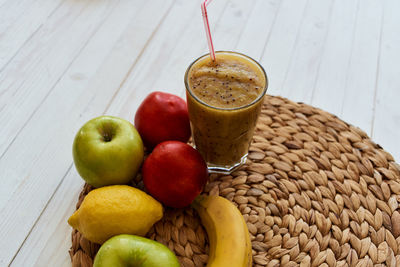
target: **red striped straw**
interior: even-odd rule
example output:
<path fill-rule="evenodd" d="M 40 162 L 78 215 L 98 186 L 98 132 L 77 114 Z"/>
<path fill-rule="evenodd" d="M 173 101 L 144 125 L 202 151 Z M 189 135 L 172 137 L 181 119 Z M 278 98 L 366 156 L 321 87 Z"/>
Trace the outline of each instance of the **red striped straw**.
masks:
<path fill-rule="evenodd" d="M 209 24 L 206 6 L 213 0 L 205 0 L 201 5 L 201 7 L 203 18 L 205 28 L 208 44 L 209 49 L 210 53 L 210 56 L 213 62 L 215 59 L 215 53 L 211 35 Z"/>

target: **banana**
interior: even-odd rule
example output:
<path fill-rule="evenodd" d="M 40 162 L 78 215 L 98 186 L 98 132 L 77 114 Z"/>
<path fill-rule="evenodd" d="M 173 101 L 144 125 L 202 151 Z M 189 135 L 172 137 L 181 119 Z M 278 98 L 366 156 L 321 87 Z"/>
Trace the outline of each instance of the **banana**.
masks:
<path fill-rule="evenodd" d="M 233 203 L 223 197 L 215 196 L 210 196 L 200 195 L 195 200 L 192 205 L 199 215 L 208 235 L 210 245 L 208 262 L 207 267 L 252 267 L 252 249 L 249 232 L 243 216 Z"/>

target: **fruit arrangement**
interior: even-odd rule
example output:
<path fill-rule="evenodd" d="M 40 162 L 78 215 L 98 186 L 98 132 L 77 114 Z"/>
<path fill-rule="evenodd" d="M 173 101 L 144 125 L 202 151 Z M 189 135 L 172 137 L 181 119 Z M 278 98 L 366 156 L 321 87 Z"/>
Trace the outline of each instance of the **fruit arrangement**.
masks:
<path fill-rule="evenodd" d="M 209 237 L 210 246 L 208 266 L 252 266 L 252 251 L 248 229 L 243 217 L 235 205 L 222 197 L 200 195 L 208 180 L 207 165 L 198 151 L 186 143 L 190 137 L 190 125 L 186 102 L 177 96 L 161 92 L 153 92 L 143 101 L 135 115 L 135 126 L 123 119 L 110 116 L 100 116 L 89 121 L 77 132 L 73 145 L 73 157 L 76 169 L 82 178 L 96 189 L 90 191 L 76 211 L 69 218 L 68 223 L 90 241 L 102 245 L 93 262 L 95 267 L 114 266 L 180 266 L 175 254 L 162 244 L 144 237 L 153 225 L 163 217 L 164 206 L 172 208 L 183 208 L 191 205 L 198 213 Z M 138 174 L 140 169 L 146 192 L 128 185 Z M 150 154 L 144 161 L 145 147 Z"/>

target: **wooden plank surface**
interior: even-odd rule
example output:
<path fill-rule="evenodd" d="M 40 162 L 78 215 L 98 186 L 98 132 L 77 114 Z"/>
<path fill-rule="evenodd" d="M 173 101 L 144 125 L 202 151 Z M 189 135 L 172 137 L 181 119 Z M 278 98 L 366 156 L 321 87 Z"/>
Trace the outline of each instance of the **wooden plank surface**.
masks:
<path fill-rule="evenodd" d="M 104 114 L 116 115 L 132 121 L 135 111 L 145 96 L 152 91 L 161 90 L 184 96 L 183 74 L 192 60 L 208 51 L 198 1 L 128 0 L 115 1 L 41 0 L 26 0 L 20 1 L 0 0 L 0 144 L 0 210 L 2 214 L 0 223 L 0 266 L 69 266 L 70 226 L 65 222 L 74 209 L 78 194 L 83 183 L 72 164 L 71 147 L 74 135 L 81 125 L 91 118 Z M 400 159 L 400 145 L 397 139 L 400 128 L 400 110 L 396 102 L 400 97 L 400 75 L 398 65 L 400 61 L 400 3 L 396 0 L 250 0 L 215 0 L 208 7 L 212 32 L 216 50 L 233 50 L 245 53 L 260 61 L 266 69 L 270 82 L 268 93 L 308 103 L 333 113 L 364 130 L 396 158 Z"/>
<path fill-rule="evenodd" d="M 2 70 L 5 66 L 13 57 L 17 55 L 22 46 L 31 38 L 36 35 L 37 31 L 41 28 L 48 18 L 50 16 L 61 6 L 63 0 L 30 1 L 32 0 L 15 1 L 11 0 L 4 3 L 0 8 L 0 31 L 2 34 L 0 45 L 0 70 Z"/>
<path fill-rule="evenodd" d="M 380 49 L 377 64 L 377 69 L 376 88 L 374 106 L 375 109 L 371 134 L 374 140 L 380 144 L 389 152 L 393 154 L 398 163 L 400 160 L 400 144 L 399 140 L 400 134 L 400 108 L 399 104 L 400 96 L 400 69 L 399 65 L 400 59 L 400 25 L 398 13 L 400 9 L 400 1 L 392 0 L 385 0 L 384 7 L 382 25 L 382 30 L 380 40 Z"/>
<path fill-rule="evenodd" d="M 24 128 L 17 136 L 5 155 L 0 160 L 0 168 L 9 170 L 8 179 L 8 191 L 2 191 L 1 211 L 3 215 L 0 221 L 1 228 L 0 235 L 6 237 L 0 241 L 0 258 L 6 265 L 10 262 L 57 188 L 71 166 L 71 146 L 74 135 L 79 127 L 86 121 L 91 118 L 102 114 L 120 85 L 162 20 L 172 2 L 160 1 L 149 3 L 141 8 L 143 1 L 120 1 L 107 20 L 102 21 L 103 27 L 93 35 L 91 39 L 80 52 L 80 56 L 75 58 L 51 92 L 32 116 Z M 102 6 L 97 7 L 100 11 L 108 5 L 105 1 Z M 159 8 L 157 12 L 153 11 L 153 4 L 157 4 Z M 26 146 L 31 146 L 32 150 L 24 150 Z M 7 241 L 11 239 L 15 240 L 11 244 Z M 72 26 L 71 31 L 77 30 Z M 118 71 L 114 66 L 119 66 Z"/>
<path fill-rule="evenodd" d="M 312 90 L 311 103 L 316 106 L 320 107 L 334 114 L 340 114 L 345 93 L 345 89 L 354 37 L 356 23 L 360 1 L 336 0 L 333 4 L 333 9 L 323 51 L 321 55 L 321 60 L 318 69 L 316 80 Z"/>
<path fill-rule="evenodd" d="M 334 1 L 324 1 L 314 0 L 310 2 L 304 16 L 304 26 L 300 29 L 298 38 L 292 55 L 290 60 L 290 64 L 286 71 L 283 82 L 278 94 L 288 96 L 294 101 L 298 101 L 310 103 L 311 101 L 313 90 L 318 74 L 319 67 L 321 63 L 321 57 L 329 30 L 331 20 Z"/>
<path fill-rule="evenodd" d="M 374 109 L 374 105 L 377 80 L 378 60 L 381 48 L 381 33 L 383 18 L 383 2 L 374 0 L 366 0 L 359 6 L 355 28 L 351 53 L 345 84 L 344 93 L 341 106 L 341 112 L 337 114 L 344 120 L 357 126 L 369 133 L 373 127 Z"/>
<path fill-rule="evenodd" d="M 279 7 L 278 13 L 274 21 L 273 27 L 269 35 L 263 51 L 260 58 L 260 62 L 264 67 L 269 78 L 268 94 L 281 95 L 281 90 L 286 71 L 290 63 L 294 49 L 295 44 L 300 30 L 306 9 L 307 4 L 306 0 L 293 1 L 289 0 L 282 0 Z"/>
<path fill-rule="evenodd" d="M 0 93 L 2 97 L 0 101 L 0 119 L 4 126 L 0 130 L 1 139 L 0 146 L 0 157 L 4 156 L 10 145 L 37 109 L 47 97 L 74 58 L 78 56 L 81 50 L 90 38 L 99 28 L 104 20 L 108 17 L 115 6 L 115 1 L 104 0 L 96 2 L 96 9 L 86 1 L 79 1 L 71 3 L 65 2 L 64 8 L 60 7 L 50 16 L 43 27 L 29 40 L 15 57 L 4 68 L 0 74 Z M 6 39 L 4 43 L 10 41 Z"/>

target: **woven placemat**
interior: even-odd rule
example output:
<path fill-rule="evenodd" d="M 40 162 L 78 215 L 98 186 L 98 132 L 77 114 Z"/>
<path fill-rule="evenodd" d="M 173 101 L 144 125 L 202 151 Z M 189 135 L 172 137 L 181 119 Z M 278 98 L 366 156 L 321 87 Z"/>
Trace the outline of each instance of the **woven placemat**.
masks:
<path fill-rule="evenodd" d="M 265 101 L 250 150 L 247 163 L 229 176 L 211 175 L 204 192 L 211 195 L 220 195 L 236 203 L 247 222 L 252 242 L 254 266 L 330 266 L 400 266 L 400 216 L 399 211 L 400 191 L 400 168 L 394 161 L 391 155 L 369 139 L 364 132 L 319 109 L 300 103 L 295 103 L 284 98 L 268 96 Z M 175 252 L 183 266 L 203 266 L 207 263 L 208 247 L 207 235 L 196 213 L 190 208 L 184 209 L 166 209 L 164 217 L 149 231 L 148 236 L 166 245 Z M 72 246 L 69 250 L 73 266 L 90 266 L 99 246 L 88 241 L 75 229 L 72 233 Z M 92 187 L 86 185 L 80 195 L 77 208 Z M 139 174 L 134 185 L 143 188 Z"/>

